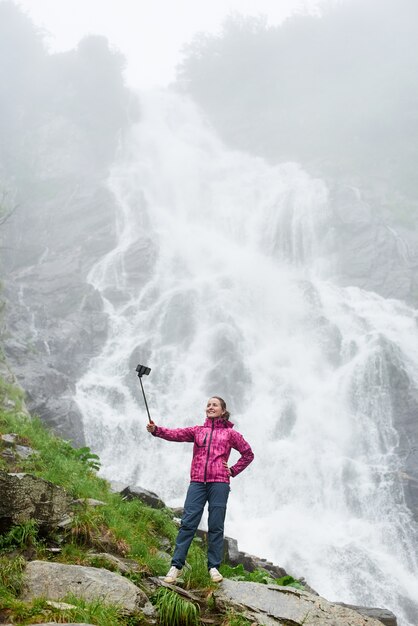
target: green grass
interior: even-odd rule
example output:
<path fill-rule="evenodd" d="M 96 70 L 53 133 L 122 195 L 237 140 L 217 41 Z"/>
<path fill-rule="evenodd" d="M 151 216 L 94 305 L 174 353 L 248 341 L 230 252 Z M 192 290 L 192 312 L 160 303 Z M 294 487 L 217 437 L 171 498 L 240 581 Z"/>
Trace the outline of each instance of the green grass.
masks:
<path fill-rule="evenodd" d="M 280 578 L 274 578 L 265 570 L 256 569 L 252 572 L 247 572 L 244 568 L 242 564 L 234 567 L 224 564 L 220 566 L 220 571 L 224 577 L 232 580 L 254 582 L 264 584 L 276 584 L 282 586 L 289 586 L 300 589 L 304 589 L 303 584 L 299 581 L 291 576 L 287 575 Z"/>
<path fill-rule="evenodd" d="M 209 577 L 207 566 L 207 556 L 200 546 L 198 541 L 194 539 L 189 550 L 187 558 L 187 564 L 185 568 L 183 568 L 183 574 L 182 576 L 187 589 L 205 588 L 214 586 Z"/>
<path fill-rule="evenodd" d="M 19 525 L 13 526 L 7 533 L 0 535 L 0 552 L 6 551 L 15 548 L 22 549 L 37 545 L 38 541 L 38 528 L 36 523 L 34 520 L 30 520 Z"/>
<path fill-rule="evenodd" d="M 99 626 L 135 626 L 146 623 L 139 614 L 127 617 L 120 608 L 98 601 L 88 602 L 70 595 L 62 601 L 75 607 L 70 609 L 60 609 L 50 606 L 44 598 L 38 598 L 30 602 L 24 602 L 10 596 L 2 599 L 0 595 L 1 607 L 9 616 L 13 616 L 13 624 L 43 623 L 51 621 L 59 623 L 87 623 Z"/>
<path fill-rule="evenodd" d="M 112 551 L 118 554 L 136 559 L 146 572 L 156 575 L 163 575 L 168 564 L 159 556 L 161 536 L 166 537 L 173 543 L 177 532 L 171 512 L 167 509 L 155 510 L 148 507 L 139 500 L 126 501 L 118 494 L 111 493 L 108 482 L 96 475 L 97 458 L 89 452 L 88 448 L 83 448 L 81 452 L 73 449 L 68 442 L 57 437 L 47 430 L 39 419 L 32 419 L 16 411 L 4 411 L 0 412 L 0 433 L 13 432 L 18 434 L 22 442 L 38 451 L 36 455 L 26 460 L 19 461 L 19 466 L 13 466 L 12 470 L 29 472 L 64 488 L 76 499 L 83 498 L 93 498 L 103 501 L 106 505 L 99 507 L 81 506 L 75 511 L 70 533 L 70 542 L 78 547 Z"/>
<path fill-rule="evenodd" d="M 159 618 L 159 624 L 162 626 L 199 626 L 199 608 L 196 604 L 184 599 L 176 593 L 164 587 L 160 587 L 151 598 L 151 600 L 157 609 Z"/>
<path fill-rule="evenodd" d="M 7 402 L 7 404 L 13 404 L 15 412 L 21 412 L 24 404 L 24 394 L 22 390 L 18 387 L 14 385 L 7 383 L 4 379 L 0 378 L 0 406 L 5 406 Z M 0 355 L 0 360 L 4 360 L 4 356 L 2 351 Z"/>
<path fill-rule="evenodd" d="M 86 447 L 76 450 L 69 443 L 50 432 L 39 419 L 29 417 L 22 412 L 23 396 L 21 390 L 0 380 L 0 406 L 5 399 L 14 398 L 14 409 L 0 410 L 0 433 L 16 433 L 19 437 L 18 442 L 34 449 L 38 453 L 25 460 L 18 460 L 10 469 L 4 461 L 0 469 L 28 472 L 62 487 L 76 499 L 94 498 L 105 502 L 104 506 L 94 507 L 81 505 L 75 509 L 71 526 L 64 541 L 61 554 L 55 558 L 59 561 L 82 564 L 91 563 L 86 552 L 90 549 L 103 552 L 109 552 L 134 559 L 143 575 L 165 575 L 168 564 L 161 552 L 161 537 L 168 538 L 173 547 L 177 531 L 170 509 L 153 509 L 136 499 L 127 502 L 118 494 L 111 493 L 108 482 L 96 475 L 100 460 Z M 14 528 L 11 535 L 0 537 L 0 548 L 23 547 L 30 543 L 42 551 L 42 544 L 38 540 L 35 528 L 30 523 Z M 196 542 L 189 555 L 194 567 L 188 577 L 188 585 L 195 586 L 208 581 L 203 551 Z"/>
<path fill-rule="evenodd" d="M 234 611 L 228 611 L 221 626 L 252 626 L 253 622 L 243 616 L 239 614 Z"/>
<path fill-rule="evenodd" d="M 65 529 L 57 530 L 47 536 L 39 536 L 36 523 L 29 521 L 12 527 L 9 532 L 0 535 L 0 620 L 22 625 L 52 621 L 96 624 L 100 626 L 138 626 L 147 624 L 146 618 L 140 615 L 126 616 L 116 607 L 97 602 L 90 603 L 71 597 L 63 600 L 75 605 L 75 609 L 60 611 L 49 606 L 43 598 L 24 603 L 19 597 L 26 556 L 65 563 L 101 567 L 114 571 L 118 569 L 114 562 L 104 557 L 93 557 L 91 552 L 106 552 L 133 560 L 135 567 L 127 577 L 140 587 L 144 577 L 165 575 L 169 564 L 160 547 L 168 540 L 173 548 L 177 532 L 170 509 L 152 509 L 137 499 L 126 501 L 118 494 L 111 493 L 109 483 L 97 475 L 100 459 L 86 447 L 77 450 L 48 430 L 39 419 L 30 418 L 23 410 L 23 395 L 21 390 L 0 379 L 0 433 L 17 433 L 17 443 L 29 446 L 38 452 L 27 459 L 6 460 L 0 456 L 0 470 L 30 473 L 62 487 L 75 499 L 93 498 L 102 501 L 104 505 L 95 507 L 82 503 L 74 507 L 71 524 Z M 223 626 L 247 626 L 249 620 L 236 613 L 219 614 L 215 606 L 211 607 L 206 595 L 214 588 L 207 571 L 207 555 L 199 540 L 195 538 L 190 549 L 182 578 L 185 588 L 201 591 L 204 597 L 202 609 L 217 617 L 216 623 Z M 196 626 L 200 623 L 198 606 L 163 587 L 154 596 L 155 606 L 159 609 L 159 626 Z M 224 564 L 220 569 L 224 577 L 255 582 L 301 585 L 293 579 L 273 579 L 264 571 L 246 572 L 242 566 L 233 569 Z M 60 552 L 51 554 L 50 547 L 60 546 Z M 0 441 L 0 451 L 6 446 Z"/>
<path fill-rule="evenodd" d="M 25 565 L 25 559 L 20 556 L 13 558 L 9 558 L 4 556 L 0 556 L 0 599 L 5 597 L 18 595 L 20 593 L 22 586 L 22 578 Z"/>

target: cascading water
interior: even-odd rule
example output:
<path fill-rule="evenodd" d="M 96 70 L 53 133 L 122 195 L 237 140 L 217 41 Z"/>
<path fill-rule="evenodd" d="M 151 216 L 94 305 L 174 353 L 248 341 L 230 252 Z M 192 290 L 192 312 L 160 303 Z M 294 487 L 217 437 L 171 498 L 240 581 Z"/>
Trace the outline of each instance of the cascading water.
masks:
<path fill-rule="evenodd" d="M 109 337 L 101 355 L 92 361 L 90 369 L 78 384 L 76 398 L 83 414 L 86 442 L 101 456 L 104 476 L 157 491 L 171 505 L 182 504 L 188 480 L 191 446 L 153 439 L 145 430 L 147 419 L 134 369 L 138 361 L 152 367 L 152 374 L 144 382 L 152 416 L 157 424 L 176 427 L 201 423 L 207 397 L 217 394 L 227 398 L 236 426 L 252 444 L 256 460 L 244 474 L 233 480 L 225 532 L 238 539 L 240 548 L 275 561 L 295 575 L 302 575 L 326 598 L 352 603 L 384 606 L 396 612 L 400 624 L 412 626 L 418 613 L 417 529 L 402 496 L 390 378 L 387 374 L 387 345 L 395 346 L 409 380 L 418 382 L 418 332 L 413 309 L 356 288 L 339 288 L 330 281 L 331 263 L 327 250 L 330 210 L 326 185 L 311 178 L 295 164 L 268 166 L 263 160 L 225 149 L 191 103 L 175 95 L 156 93 L 143 98 L 142 119 L 112 171 L 109 184 L 117 202 L 118 245 L 92 269 L 89 280 L 101 293 L 109 318 Z"/>

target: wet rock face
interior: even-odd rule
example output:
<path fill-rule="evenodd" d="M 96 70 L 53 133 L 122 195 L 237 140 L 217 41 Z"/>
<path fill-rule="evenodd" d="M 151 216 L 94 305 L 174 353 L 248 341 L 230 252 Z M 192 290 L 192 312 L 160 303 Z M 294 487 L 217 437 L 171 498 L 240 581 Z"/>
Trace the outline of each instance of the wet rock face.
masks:
<path fill-rule="evenodd" d="M 381 220 L 379 207 L 373 206 L 362 199 L 360 192 L 354 187 L 333 184 L 330 194 L 330 202 L 333 209 L 333 214 L 330 226 L 333 231 L 333 240 L 330 247 L 334 257 L 336 275 L 339 283 L 344 286 L 355 286 L 378 293 L 384 297 L 404 300 L 416 307 L 418 303 L 418 232 L 416 228 L 406 228 L 400 225 L 395 228 Z M 377 203 L 376 199 L 370 202 Z"/>
<path fill-rule="evenodd" d="M 386 408 L 389 413 L 390 421 L 397 433 L 393 438 L 393 444 L 401 463 L 401 468 L 396 479 L 399 484 L 399 491 L 403 490 L 406 502 L 414 517 L 418 522 L 418 422 L 416 418 L 418 411 L 418 389 L 411 373 L 407 371 L 405 360 L 398 347 L 381 334 L 376 340 L 376 349 L 368 364 L 368 374 L 364 378 L 359 387 L 353 389 L 353 410 L 361 409 L 366 415 L 373 417 L 378 424 L 378 415 L 374 415 L 375 407 L 379 405 L 370 393 L 370 388 L 377 388 L 387 395 L 390 400 Z M 367 402 L 362 407 L 358 407 L 359 398 L 366 398 Z"/>
<path fill-rule="evenodd" d="M 70 439 L 78 446 L 84 443 L 80 411 L 73 400 L 76 382 L 88 366 L 91 358 L 97 354 L 106 338 L 107 320 L 101 297 L 86 278 L 94 262 L 114 245 L 114 200 L 101 184 L 67 186 L 69 181 L 51 201 L 40 204 L 40 197 L 26 198 L 27 203 L 10 225 L 8 236 L 10 246 L 4 260 L 6 275 L 4 294 L 6 299 L 4 347 L 11 366 L 26 394 L 27 405 L 30 412 L 38 415 L 60 435 Z M 66 204 L 65 212 L 59 209 Z"/>

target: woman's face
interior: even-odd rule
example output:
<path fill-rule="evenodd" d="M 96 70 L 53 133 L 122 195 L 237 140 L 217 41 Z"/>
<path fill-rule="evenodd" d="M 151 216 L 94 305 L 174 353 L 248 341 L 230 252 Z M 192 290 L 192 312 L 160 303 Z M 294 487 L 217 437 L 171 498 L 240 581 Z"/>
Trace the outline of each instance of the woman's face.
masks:
<path fill-rule="evenodd" d="M 224 413 L 224 408 L 223 410 L 220 402 L 219 399 L 215 398 L 210 398 L 207 403 L 206 412 L 206 416 L 209 418 L 213 419 L 217 418 L 222 417 Z"/>

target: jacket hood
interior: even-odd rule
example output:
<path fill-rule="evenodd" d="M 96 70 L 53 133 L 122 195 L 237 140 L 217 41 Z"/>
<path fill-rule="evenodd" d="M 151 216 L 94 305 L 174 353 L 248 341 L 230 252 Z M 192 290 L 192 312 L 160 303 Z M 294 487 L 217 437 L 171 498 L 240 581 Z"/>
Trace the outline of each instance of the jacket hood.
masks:
<path fill-rule="evenodd" d="M 210 418 L 206 418 L 206 419 L 203 425 L 204 427 L 211 428 L 212 426 L 212 422 L 214 422 L 214 428 L 233 428 L 234 424 L 228 420 L 227 420 L 223 418 L 215 418 L 214 420 Z"/>

